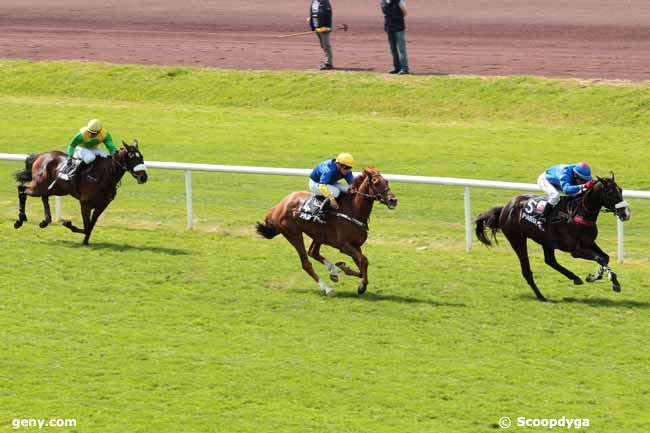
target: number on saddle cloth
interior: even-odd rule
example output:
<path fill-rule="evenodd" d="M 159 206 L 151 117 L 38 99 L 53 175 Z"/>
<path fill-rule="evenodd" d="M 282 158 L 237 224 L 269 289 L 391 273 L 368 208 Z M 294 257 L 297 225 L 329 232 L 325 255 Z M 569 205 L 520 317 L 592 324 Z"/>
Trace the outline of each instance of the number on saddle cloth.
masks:
<path fill-rule="evenodd" d="M 301 206 L 298 212 L 298 216 L 302 219 L 309 221 L 313 219 L 317 215 L 323 201 L 324 197 L 317 196 L 312 194 Z"/>

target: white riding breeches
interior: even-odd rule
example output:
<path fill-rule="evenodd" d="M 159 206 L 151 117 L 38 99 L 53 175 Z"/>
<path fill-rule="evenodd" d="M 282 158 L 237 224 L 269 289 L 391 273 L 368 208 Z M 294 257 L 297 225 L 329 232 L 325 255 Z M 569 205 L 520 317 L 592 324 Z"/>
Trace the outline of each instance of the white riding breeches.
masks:
<path fill-rule="evenodd" d="M 345 184 L 341 182 L 338 182 L 332 185 L 326 185 L 331 195 L 336 198 L 343 192 L 343 193 L 348 191 L 349 185 Z M 311 179 L 309 179 L 309 190 L 313 193 L 318 196 L 323 196 L 323 194 L 319 187 L 319 183 L 315 182 Z"/>
<path fill-rule="evenodd" d="M 96 147 L 97 148 L 90 149 L 79 146 L 77 146 L 74 152 L 73 156 L 74 158 L 83 160 L 87 165 L 91 163 L 95 160 L 97 155 L 101 157 L 108 157 L 108 154 L 102 150 Z"/>
<path fill-rule="evenodd" d="M 547 196 L 548 203 L 554 206 L 560 201 L 561 196 L 559 191 L 547 180 L 545 172 L 543 172 L 538 178 L 537 183 L 541 190 L 545 192 Z"/>

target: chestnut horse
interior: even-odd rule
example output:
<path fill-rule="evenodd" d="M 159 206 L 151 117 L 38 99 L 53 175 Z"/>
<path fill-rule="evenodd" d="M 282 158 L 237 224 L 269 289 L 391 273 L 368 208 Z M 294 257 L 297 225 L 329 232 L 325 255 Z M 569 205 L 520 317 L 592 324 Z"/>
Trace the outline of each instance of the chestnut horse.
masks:
<path fill-rule="evenodd" d="M 115 196 L 117 191 L 117 186 L 125 172 L 129 172 L 141 185 L 147 181 L 147 175 L 143 157 L 138 148 L 138 143 L 136 139 L 131 146 L 123 142 L 124 147 L 109 158 L 98 157 L 89 170 L 82 170 L 74 184 L 57 178 L 59 169 L 65 162 L 67 158 L 67 153 L 56 151 L 31 155 L 26 159 L 24 171 L 16 173 L 15 178 L 21 183 L 18 187 L 19 207 L 19 215 L 14 225 L 16 229 L 20 228 L 27 219 L 25 208 L 27 196 L 41 197 L 44 208 L 44 218 L 39 225 L 42 229 L 47 227 L 52 221 L 49 203 L 49 196 L 61 196 L 70 195 L 80 201 L 83 221 L 83 229 L 73 226 L 70 220 L 64 220 L 63 225 L 75 233 L 85 233 L 83 244 L 87 246 L 92 231 L 99 217 Z M 28 187 L 23 184 L 32 181 Z"/>
<path fill-rule="evenodd" d="M 598 232 L 596 223 L 601 207 L 613 213 L 622 221 L 628 220 L 630 216 L 629 205 L 623 200 L 622 190 L 615 182 L 613 172 L 609 178 L 599 178 L 592 188 L 581 194 L 562 198 L 561 202 L 553 209 L 553 216 L 560 216 L 563 220 L 547 224 L 542 232 L 536 225 L 526 221 L 522 216 L 527 203 L 532 197 L 527 195 L 514 197 L 505 206 L 493 208 L 479 215 L 475 221 L 476 225 L 475 231 L 478 238 L 483 244 L 490 246 L 491 242 L 484 231 L 486 227 L 490 229 L 494 240 L 497 231 L 501 230 L 518 256 L 523 276 L 540 301 L 547 301 L 536 286 L 530 267 L 527 250 L 527 238 L 532 239 L 543 247 L 545 263 L 578 285 L 583 284 L 582 279 L 558 263 L 555 256 L 555 249 L 569 252 L 573 257 L 596 261 L 600 266 L 596 273 L 588 275 L 586 279 L 590 282 L 601 279 L 606 271 L 614 291 L 620 292 L 621 288 L 615 272 L 608 266 L 609 257 L 595 242 Z"/>
<path fill-rule="evenodd" d="M 303 268 L 319 285 L 326 295 L 335 297 L 336 293 L 316 274 L 308 257 L 313 258 L 326 266 L 330 272 L 330 279 L 337 283 L 338 277 L 336 266 L 320 254 L 320 248 L 323 244 L 331 246 L 352 257 L 359 270 L 355 271 L 342 262 L 335 263 L 345 274 L 355 276 L 362 280 L 357 289 L 359 294 L 365 293 L 368 283 L 368 259 L 362 254 L 361 247 L 367 239 L 369 218 L 375 200 L 392 209 L 396 207 L 397 199 L 390 189 L 387 181 L 375 168 L 366 168 L 353 181 L 347 194 L 342 194 L 337 201 L 339 205 L 339 210 L 331 210 L 325 224 L 304 220 L 297 215 L 302 204 L 313 195 L 308 192 L 292 192 L 270 210 L 266 216 L 265 222 L 256 224 L 256 231 L 269 240 L 281 233 L 291 243 L 298 253 Z M 303 232 L 313 240 L 307 254 L 303 238 Z"/>

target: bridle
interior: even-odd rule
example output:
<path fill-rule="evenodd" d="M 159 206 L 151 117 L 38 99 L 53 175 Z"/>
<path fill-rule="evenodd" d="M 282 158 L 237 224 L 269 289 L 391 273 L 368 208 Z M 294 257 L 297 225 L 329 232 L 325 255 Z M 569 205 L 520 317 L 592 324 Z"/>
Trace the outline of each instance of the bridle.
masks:
<path fill-rule="evenodd" d="M 629 207 L 629 205 L 624 199 L 618 202 L 612 206 L 607 206 L 601 201 L 600 206 L 595 210 L 589 209 L 585 203 L 585 201 L 590 194 L 592 193 L 594 188 L 593 187 L 586 193 L 585 193 L 580 201 L 581 208 L 584 210 L 587 215 L 596 215 L 600 212 L 601 208 L 605 208 L 603 210 L 604 213 L 616 213 L 619 209 Z M 603 188 L 605 186 L 604 182 L 600 179 L 596 182 L 603 184 Z M 605 192 L 604 190 L 599 192 L 602 196 Z"/>
<path fill-rule="evenodd" d="M 383 191 L 377 191 L 374 186 L 372 179 L 375 177 L 380 176 L 380 174 L 371 174 L 366 177 L 366 181 L 371 194 L 367 194 L 358 190 L 354 191 L 353 192 L 362 196 L 363 197 L 371 198 L 372 200 L 381 202 L 382 203 L 387 203 L 388 199 L 387 195 L 390 190 L 387 186 Z"/>
<path fill-rule="evenodd" d="M 133 167 L 129 168 L 130 164 L 129 151 L 125 149 L 125 158 L 126 164 L 122 164 L 116 156 L 120 152 L 116 152 L 113 156 L 113 159 L 118 166 L 126 172 L 129 172 L 136 180 L 137 178 L 134 172 L 137 171 L 145 171 L 147 166 L 143 163 L 138 164 Z"/>

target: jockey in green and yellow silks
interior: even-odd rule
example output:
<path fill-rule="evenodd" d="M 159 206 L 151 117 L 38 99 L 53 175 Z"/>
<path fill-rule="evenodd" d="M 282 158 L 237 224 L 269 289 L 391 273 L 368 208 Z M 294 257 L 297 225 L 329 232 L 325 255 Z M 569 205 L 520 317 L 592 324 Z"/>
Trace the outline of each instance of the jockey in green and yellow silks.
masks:
<path fill-rule="evenodd" d="M 107 156 L 102 150 L 98 149 L 99 144 L 104 144 L 112 156 L 117 150 L 113 143 L 111 135 L 106 129 L 102 127 L 102 123 L 98 119 L 94 119 L 89 122 L 87 126 L 81 128 L 73 138 L 69 144 L 67 150 L 68 156 L 84 160 L 88 164 L 94 160 L 94 155 Z M 75 155 L 75 151 L 79 145 L 81 148 L 89 150 L 93 155 L 92 157 L 84 155 Z"/>
<path fill-rule="evenodd" d="M 96 158 L 96 156 L 105 157 L 109 156 L 98 146 L 103 143 L 111 155 L 117 152 L 110 133 L 103 127 L 101 121 L 97 119 L 91 119 L 87 126 L 81 128 L 72 139 L 67 147 L 68 161 L 67 165 L 60 170 L 59 177 L 65 180 L 74 180 L 82 162 L 89 166 Z"/>

